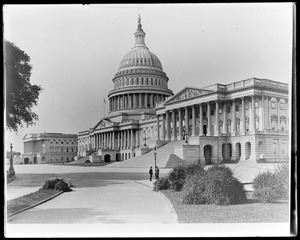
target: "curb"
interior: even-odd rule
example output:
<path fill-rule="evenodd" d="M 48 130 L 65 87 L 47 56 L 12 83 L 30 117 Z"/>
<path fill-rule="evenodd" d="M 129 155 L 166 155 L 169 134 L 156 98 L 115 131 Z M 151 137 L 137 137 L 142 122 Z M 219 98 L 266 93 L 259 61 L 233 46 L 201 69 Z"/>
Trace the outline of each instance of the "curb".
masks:
<path fill-rule="evenodd" d="M 60 192 L 59 192 L 56 194 L 48 198 L 36 203 L 32 205 L 17 211 L 8 215 L 7 218 L 9 218 L 24 211 L 28 210 L 35 207 L 48 201 L 58 196 L 64 192 L 62 191 Z"/>
<path fill-rule="evenodd" d="M 148 185 L 138 181 L 134 181 L 137 183 L 145 186 L 151 189 L 153 192 L 158 193 L 159 196 L 164 200 L 171 210 L 171 214 L 173 215 L 173 219 L 174 218 L 176 223 L 178 223 L 178 216 L 174 208 L 174 207 L 170 201 L 164 194 L 159 191 L 155 192 L 157 191 L 155 191 Z"/>

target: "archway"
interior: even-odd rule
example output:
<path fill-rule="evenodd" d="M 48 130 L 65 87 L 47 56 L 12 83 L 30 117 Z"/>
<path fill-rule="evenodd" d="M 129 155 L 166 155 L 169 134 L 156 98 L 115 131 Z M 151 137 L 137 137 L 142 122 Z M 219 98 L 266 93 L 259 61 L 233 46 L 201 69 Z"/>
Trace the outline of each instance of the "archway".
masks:
<path fill-rule="evenodd" d="M 29 158 L 25 158 L 24 160 L 24 164 L 29 164 Z"/>
<path fill-rule="evenodd" d="M 238 143 L 236 143 L 236 161 L 239 161 L 241 157 L 241 145 L 238 141 Z"/>
<path fill-rule="evenodd" d="M 122 161 L 124 161 L 124 153 L 122 153 Z"/>
<path fill-rule="evenodd" d="M 232 154 L 232 148 L 230 143 L 223 143 L 222 146 L 222 153 L 223 161 L 226 162 L 230 162 Z"/>
<path fill-rule="evenodd" d="M 91 163 L 91 161 L 90 160 L 86 160 L 85 163 Z"/>
<path fill-rule="evenodd" d="M 251 154 L 251 143 L 250 142 L 246 142 L 245 145 L 245 158 L 246 160 L 250 158 Z"/>
<path fill-rule="evenodd" d="M 116 161 L 121 161 L 121 155 L 122 154 L 118 153 L 116 155 Z"/>
<path fill-rule="evenodd" d="M 205 163 L 207 164 L 211 164 L 212 151 L 212 147 L 211 145 L 207 145 L 204 147 L 204 151 Z"/>
<path fill-rule="evenodd" d="M 37 164 L 37 158 L 35 156 L 34 158 L 33 161 L 34 159 L 34 164 Z"/>
<path fill-rule="evenodd" d="M 106 162 L 110 162 L 111 158 L 109 154 L 106 154 L 104 157 L 104 161 Z"/>
<path fill-rule="evenodd" d="M 127 160 L 127 153 L 125 153 L 125 160 Z"/>

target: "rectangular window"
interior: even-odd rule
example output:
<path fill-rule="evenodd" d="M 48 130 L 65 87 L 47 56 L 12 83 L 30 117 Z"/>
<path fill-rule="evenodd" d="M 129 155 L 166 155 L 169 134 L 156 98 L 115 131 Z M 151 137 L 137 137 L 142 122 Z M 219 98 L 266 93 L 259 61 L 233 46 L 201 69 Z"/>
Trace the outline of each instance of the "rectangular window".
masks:
<path fill-rule="evenodd" d="M 231 106 L 227 107 L 227 113 L 230 113 L 231 109 L 230 107 Z"/>
<path fill-rule="evenodd" d="M 219 108 L 219 114 L 222 114 L 223 110 L 222 108 Z"/>
<path fill-rule="evenodd" d="M 239 109 L 239 105 L 236 105 L 236 112 L 238 112 L 240 108 Z"/>
<path fill-rule="evenodd" d="M 284 110 L 284 103 L 280 103 L 280 109 L 283 110 Z"/>
<path fill-rule="evenodd" d="M 286 152 L 286 143 L 284 140 L 282 143 L 282 153 L 285 154 Z"/>
<path fill-rule="evenodd" d="M 277 142 L 273 142 L 273 153 L 275 153 L 276 155 L 277 151 Z"/>
<path fill-rule="evenodd" d="M 274 109 L 276 108 L 276 102 L 272 101 L 271 104 L 271 108 Z"/>
<path fill-rule="evenodd" d="M 211 116 L 215 115 L 214 114 L 214 110 L 211 110 Z"/>
<path fill-rule="evenodd" d="M 249 108 L 249 102 L 245 102 L 245 110 L 248 110 Z"/>
<path fill-rule="evenodd" d="M 258 108 L 259 106 L 259 102 L 257 101 L 255 101 L 255 108 Z"/>

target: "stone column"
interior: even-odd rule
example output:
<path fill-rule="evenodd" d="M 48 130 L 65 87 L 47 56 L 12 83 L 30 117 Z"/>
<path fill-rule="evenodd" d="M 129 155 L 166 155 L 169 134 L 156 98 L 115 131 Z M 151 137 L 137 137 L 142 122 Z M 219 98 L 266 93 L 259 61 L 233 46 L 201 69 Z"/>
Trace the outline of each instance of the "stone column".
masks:
<path fill-rule="evenodd" d="M 251 97 L 251 106 L 252 104 L 251 108 L 252 106 L 251 111 L 251 130 L 254 135 L 256 129 L 255 127 L 257 125 L 254 123 L 256 123 L 255 108 L 255 97 L 253 94 Z"/>
<path fill-rule="evenodd" d="M 232 110 L 232 128 L 231 132 L 232 136 L 235 136 L 236 134 L 236 104 L 235 99 L 233 99 Z"/>
<path fill-rule="evenodd" d="M 139 132 L 138 128 L 135 132 L 136 137 L 135 135 L 136 138 L 135 145 L 137 147 L 139 147 L 140 143 L 139 145 Z"/>
<path fill-rule="evenodd" d="M 211 109 L 210 102 L 207 102 L 207 136 L 211 136 Z"/>
<path fill-rule="evenodd" d="M 178 110 L 179 120 L 178 121 L 179 131 L 178 136 L 178 140 L 182 140 L 182 113 L 180 107 Z"/>
<path fill-rule="evenodd" d="M 161 140 L 165 140 L 165 116 L 167 115 L 163 114 L 162 115 L 162 137 L 163 139 Z"/>
<path fill-rule="evenodd" d="M 189 135 L 189 120 L 188 107 L 185 107 L 185 134 Z"/>
<path fill-rule="evenodd" d="M 260 114 L 261 112 L 260 116 L 261 114 L 261 129 L 259 130 L 264 131 L 265 129 L 265 98 L 263 95 L 261 98 L 261 105 L 260 110 L 261 108 Z"/>
<path fill-rule="evenodd" d="M 228 103 L 224 102 L 223 109 L 223 133 L 226 134 L 227 134 L 227 104 Z"/>
<path fill-rule="evenodd" d="M 219 102 L 217 99 L 215 102 L 215 107 L 216 105 L 215 110 L 215 136 L 219 136 Z"/>
<path fill-rule="evenodd" d="M 177 131 L 176 116 L 176 112 L 174 108 L 172 111 L 172 122 L 173 134 L 172 139 L 175 140 L 177 139 Z"/>
<path fill-rule="evenodd" d="M 124 140 L 124 134 L 123 136 L 124 131 L 122 129 L 120 132 L 120 149 L 123 149 L 124 147 L 124 143 L 123 138 Z"/>
<path fill-rule="evenodd" d="M 151 93 L 150 96 L 150 108 L 153 108 L 153 93 Z"/>
<path fill-rule="evenodd" d="M 136 108 L 137 105 L 136 100 L 136 95 L 137 94 L 133 93 L 133 108 Z"/>
<path fill-rule="evenodd" d="M 130 148 L 133 148 L 134 146 L 134 140 L 133 133 L 133 129 L 131 129 L 131 133 L 130 140 L 131 138 Z"/>
<path fill-rule="evenodd" d="M 139 96 L 139 108 L 142 108 L 142 93 L 140 93 Z"/>
<path fill-rule="evenodd" d="M 167 140 L 171 140 L 170 135 L 170 115 L 168 111 L 166 113 L 167 129 L 166 128 L 167 132 L 166 130 L 167 137 Z"/>
<path fill-rule="evenodd" d="M 159 115 L 157 115 L 157 140 L 160 140 L 160 136 L 159 125 Z"/>
<path fill-rule="evenodd" d="M 193 105 L 192 108 L 192 136 L 196 136 L 196 117 L 195 114 L 196 116 L 195 109 L 195 105 Z"/>
<path fill-rule="evenodd" d="M 240 134 L 243 135 L 245 135 L 245 99 L 246 98 L 242 97 L 241 98 L 242 103 L 241 106 L 242 104 L 241 115 L 240 130 Z"/>
<path fill-rule="evenodd" d="M 145 108 L 148 108 L 148 95 L 149 94 L 145 93 L 145 94 L 144 100 Z"/>
<path fill-rule="evenodd" d="M 115 149 L 115 133 L 113 130 L 112 135 L 112 149 Z"/>
<path fill-rule="evenodd" d="M 199 105 L 199 136 L 203 136 L 203 110 L 201 102 Z"/>

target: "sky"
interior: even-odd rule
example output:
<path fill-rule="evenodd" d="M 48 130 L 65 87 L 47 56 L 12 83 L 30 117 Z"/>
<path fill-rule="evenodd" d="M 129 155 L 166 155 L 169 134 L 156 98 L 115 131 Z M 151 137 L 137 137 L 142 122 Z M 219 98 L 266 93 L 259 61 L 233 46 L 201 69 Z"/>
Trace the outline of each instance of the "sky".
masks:
<path fill-rule="evenodd" d="M 217 83 L 226 84 L 254 77 L 269 79 L 291 84 L 292 72 L 292 39 L 293 3 L 253 3 L 215 4 L 156 4 L 110 5 L 106 4 L 94 5 L 5 5 L 3 9 L 4 39 L 14 43 L 29 55 L 32 67 L 31 83 L 39 85 L 44 89 L 39 96 L 38 105 L 32 109 L 40 117 L 34 126 L 19 128 L 18 134 L 5 130 L 5 149 L 9 148 L 9 144 L 13 142 L 14 150 L 23 153 L 23 137 L 28 133 L 56 132 L 65 133 L 76 133 L 94 127 L 108 111 L 108 106 L 103 103 L 104 98 L 108 104 L 108 92 L 113 89 L 112 79 L 117 71 L 123 56 L 132 49 L 134 42 L 134 33 L 137 28 L 138 13 L 140 14 L 142 27 L 146 35 L 145 41 L 150 50 L 160 59 L 164 71 L 169 78 L 169 88 L 175 93 L 187 86 L 200 88 Z"/>

